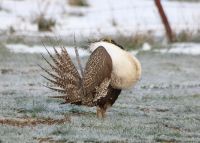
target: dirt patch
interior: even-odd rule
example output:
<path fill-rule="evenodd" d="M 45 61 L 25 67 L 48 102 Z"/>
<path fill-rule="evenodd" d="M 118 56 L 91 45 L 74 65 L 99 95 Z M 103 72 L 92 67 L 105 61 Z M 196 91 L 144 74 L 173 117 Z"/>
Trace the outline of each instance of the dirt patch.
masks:
<path fill-rule="evenodd" d="M 8 119 L 0 120 L 0 124 L 15 126 L 22 127 L 27 126 L 31 126 L 33 127 L 37 125 L 38 124 L 46 124 L 50 125 L 57 124 L 61 124 L 65 122 L 65 120 L 64 119 L 60 119 L 56 120 L 50 118 L 44 119 L 38 119 L 28 118 L 22 117 L 18 117 L 16 118 L 25 119 L 25 121 L 17 121 L 12 119 Z M 67 122 L 69 123 L 71 121 L 71 117 L 69 118 L 70 117 L 66 117 Z"/>
<path fill-rule="evenodd" d="M 1 74 L 4 74 L 13 73 L 13 69 L 1 69 Z"/>
<path fill-rule="evenodd" d="M 40 143 L 48 141 L 49 142 L 53 142 L 52 138 L 53 140 L 53 137 L 49 137 L 47 138 L 40 138 L 36 139 L 40 141 L 38 142 Z"/>
<path fill-rule="evenodd" d="M 71 117 L 69 116 L 65 116 L 66 121 L 69 123 L 71 123 Z"/>
<path fill-rule="evenodd" d="M 29 74 L 33 73 L 37 73 L 41 71 L 42 70 L 29 70 L 28 73 L 31 73 Z"/>
<path fill-rule="evenodd" d="M 170 127 L 169 125 L 163 124 L 165 127 L 175 130 L 182 132 L 191 132 L 191 130 L 187 130 L 183 129 L 180 127 Z"/>
<path fill-rule="evenodd" d="M 170 111 L 166 109 L 164 110 L 151 110 L 145 109 L 141 109 L 139 110 L 147 113 L 154 113 L 161 112 L 165 112 Z"/>

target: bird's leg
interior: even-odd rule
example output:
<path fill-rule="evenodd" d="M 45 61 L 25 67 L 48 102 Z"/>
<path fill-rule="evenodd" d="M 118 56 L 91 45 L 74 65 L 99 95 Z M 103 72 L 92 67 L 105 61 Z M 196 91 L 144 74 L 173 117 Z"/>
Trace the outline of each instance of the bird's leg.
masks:
<path fill-rule="evenodd" d="M 97 117 L 101 119 L 105 119 L 106 117 L 106 109 L 105 109 L 101 107 L 97 106 Z"/>
<path fill-rule="evenodd" d="M 106 119 L 106 109 L 102 109 L 101 111 L 102 115 L 102 118 L 105 119 Z"/>
<path fill-rule="evenodd" d="M 100 109 L 97 109 L 97 117 L 101 119 L 102 119 L 102 115 Z"/>
<path fill-rule="evenodd" d="M 97 108 L 97 117 L 101 119 L 102 119 L 102 116 L 101 109 L 98 105 Z"/>

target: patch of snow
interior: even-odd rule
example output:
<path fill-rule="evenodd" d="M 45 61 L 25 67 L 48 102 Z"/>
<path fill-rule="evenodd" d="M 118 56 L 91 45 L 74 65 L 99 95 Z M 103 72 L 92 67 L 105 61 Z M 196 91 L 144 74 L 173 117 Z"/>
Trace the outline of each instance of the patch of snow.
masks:
<path fill-rule="evenodd" d="M 134 56 L 137 55 L 139 51 L 135 50 L 133 50 L 129 52 Z"/>
<path fill-rule="evenodd" d="M 114 0 L 88 0 L 90 7 L 78 7 L 70 6 L 65 0 L 61 0 L 57 1 L 49 0 L 49 6 L 45 9 L 45 3 L 38 1 L 29 0 L 17 1 L 10 0 L 8 1 L 5 0 L 1 2 L 2 7 L 9 10 L 10 12 L 0 11 L 0 19 L 1 23 L 0 28 L 2 30 L 9 30 L 10 25 L 17 31 L 27 32 L 26 35 L 42 35 L 47 32 L 37 32 L 38 30 L 36 25 L 32 21 L 45 10 L 45 18 L 51 18 L 56 20 L 56 25 L 51 33 L 53 36 L 55 32 L 60 34 L 62 36 L 70 35 L 76 33 L 77 36 L 82 37 L 82 35 L 88 37 L 92 36 L 93 38 L 99 34 L 103 33 L 103 35 L 116 35 L 120 30 L 123 34 L 130 35 L 134 32 L 153 30 L 159 34 L 163 34 L 165 30 L 161 20 L 157 9 L 153 0 L 144 0 L 140 1 L 134 0 L 130 1 L 130 0 Z M 198 29 L 200 25 L 198 21 L 200 10 L 200 3 L 177 2 L 165 0 L 162 0 L 161 2 L 173 30 L 181 30 L 185 29 L 194 30 Z M 71 12 L 83 13 L 83 16 L 77 17 L 70 15 L 70 11 Z M 114 26 L 112 21 L 116 21 Z"/>
<path fill-rule="evenodd" d="M 145 51 L 151 50 L 151 45 L 150 47 L 149 43 L 145 42 L 142 46 L 142 50 Z"/>
<path fill-rule="evenodd" d="M 172 43 L 172 48 L 170 49 L 158 49 L 154 50 L 155 52 L 166 53 L 171 53 L 180 54 L 184 54 L 199 55 L 200 53 L 200 44 L 194 43 L 174 43 L 173 45 Z"/>
<path fill-rule="evenodd" d="M 20 53 L 42 53 L 47 54 L 47 52 L 45 48 L 43 47 L 45 46 L 41 46 L 37 45 L 31 47 L 26 45 L 20 44 L 8 44 L 5 46 L 9 49 L 10 49 L 11 52 Z M 78 49 L 79 55 L 81 57 L 87 56 L 90 55 L 88 51 L 82 49 Z M 65 47 L 67 51 L 70 56 L 76 56 L 75 52 L 73 47 Z M 47 50 L 52 54 L 55 54 L 54 50 L 52 46 L 46 46 Z M 55 45 L 56 50 L 59 51 L 60 51 L 60 47 L 56 47 Z"/>

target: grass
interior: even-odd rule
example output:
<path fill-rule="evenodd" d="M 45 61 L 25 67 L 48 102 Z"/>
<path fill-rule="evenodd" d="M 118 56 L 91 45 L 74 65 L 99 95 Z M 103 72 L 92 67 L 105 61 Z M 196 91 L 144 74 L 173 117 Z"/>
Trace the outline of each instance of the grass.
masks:
<path fill-rule="evenodd" d="M 165 49 L 168 44 L 169 47 L 170 43 L 171 42 L 166 42 L 168 43 L 166 44 L 163 43 L 167 43 L 162 41 L 165 41 L 167 37 L 165 36 L 158 37 L 154 35 L 152 31 L 146 31 L 148 32 L 140 33 L 136 33 L 133 35 L 129 36 L 125 36 L 121 33 L 118 34 L 118 36 L 112 38 L 115 39 L 121 45 L 122 45 L 125 47 L 129 50 L 133 49 L 137 49 L 141 48 L 143 44 L 147 42 L 148 43 L 151 45 L 153 46 L 151 47 L 158 48 L 165 47 Z M 176 39 L 175 42 L 189 42 L 200 43 L 200 32 L 198 29 L 196 32 L 187 30 L 183 30 L 174 34 Z"/>
<path fill-rule="evenodd" d="M 114 105 L 107 111 L 107 120 L 100 120 L 96 118 L 96 108 L 81 107 L 73 105 L 57 105 L 64 100 L 48 98 L 48 96 L 60 95 L 59 93 L 51 91 L 41 85 L 49 83 L 37 73 L 46 74 L 33 62 L 35 61 L 44 67 L 49 67 L 39 54 L 35 54 L 19 53 L 20 54 L 11 53 L 6 48 L 0 47 L 0 70 L 4 72 L 0 74 L 0 134 L 2 142 L 36 142 L 40 141 L 67 142 L 121 142 L 125 141 L 130 142 L 179 142 L 200 141 L 200 136 L 199 132 L 200 126 L 199 114 L 200 114 L 199 100 L 200 95 L 199 90 L 200 81 L 199 72 L 200 62 L 199 64 L 200 57 L 196 56 L 172 54 L 159 54 L 151 52 L 140 52 L 137 56 L 141 63 L 142 67 L 142 80 L 133 88 L 123 91 Z M 83 63 L 88 58 L 81 58 Z M 47 60 L 51 61 L 49 57 L 46 55 Z M 178 73 L 176 68 L 180 68 Z M 27 72 L 29 71 L 39 71 L 37 72 Z M 74 57 L 71 58 L 75 61 Z"/>
<path fill-rule="evenodd" d="M 133 49 L 137 49 L 141 48 L 144 43 L 147 42 L 152 45 L 158 43 L 155 36 L 150 32 L 152 31 L 147 31 L 149 32 L 140 33 L 136 33 L 132 35 L 128 36 L 123 35 L 123 33 L 118 33 L 117 36 L 109 36 L 116 41 L 117 41 L 118 44 L 123 46 L 124 47 L 129 50 Z"/>
<path fill-rule="evenodd" d="M 38 63 L 44 67 L 49 67 L 39 54 L 16 53 L 12 53 L 3 46 L 0 46 L 0 127 L 0 142 L 74 142 L 185 142 L 200 141 L 200 108 L 199 104 L 200 92 L 200 80 L 199 73 L 200 69 L 199 56 L 172 54 L 159 54 L 151 52 L 140 52 L 137 56 L 141 63 L 142 67 L 142 78 L 136 86 L 128 90 L 124 90 L 114 105 L 107 111 L 107 120 L 100 120 L 96 118 L 96 108 L 80 107 L 72 105 L 58 105 L 63 99 L 54 99 L 47 97 L 61 94 L 51 91 L 41 85 L 52 85 L 38 74 L 45 74 L 34 62 Z M 148 31 L 143 33 L 137 32 L 130 36 L 126 36 L 120 33 L 115 37 L 110 36 L 121 45 L 129 50 L 141 48 L 146 41 L 154 48 L 162 46 L 161 42 L 167 39 L 164 37 L 155 37 L 152 31 Z M 16 31 L 11 26 L 9 30 L 10 35 L 5 43 L 21 43 L 30 45 L 41 44 L 41 40 L 47 45 L 51 45 L 48 39 L 43 37 L 19 36 L 15 36 Z M 52 28 L 57 22 L 51 18 L 46 18 L 45 15 L 48 8 L 48 4 L 43 4 L 44 10 L 35 17 L 35 21 L 38 25 L 39 31 L 52 31 Z M 175 33 L 177 42 L 200 42 L 199 31 L 195 32 L 185 30 L 177 33 Z M 70 0 L 72 6 L 88 6 L 87 1 Z M 73 35 L 62 37 L 65 45 L 73 45 Z M 81 16 L 84 14 L 74 11 L 70 15 Z M 114 18 L 110 21 L 113 26 L 119 25 Z M 58 45 L 54 36 L 52 37 L 54 45 Z M 85 63 L 87 58 L 85 57 L 80 60 Z M 81 37 L 76 44 L 81 45 Z M 49 57 L 46 55 L 47 60 L 51 61 Z"/>
<path fill-rule="evenodd" d="M 152 33 L 155 32 L 150 30 L 146 32 L 137 32 L 132 35 L 128 36 L 127 36 L 122 33 L 117 33 L 116 35 L 118 36 L 110 36 L 114 39 L 121 45 L 125 47 L 129 50 L 134 49 L 139 49 L 146 42 L 154 46 L 162 47 L 166 45 L 160 44 L 164 41 L 168 41 L 166 40 L 166 36 L 157 37 Z M 56 21 L 57 20 L 47 16 L 51 15 L 49 12 L 51 5 L 49 1 L 47 0 L 41 0 L 43 1 L 38 1 L 38 12 L 40 13 L 34 12 L 35 13 L 32 12 L 33 17 L 32 22 L 33 22 L 37 23 L 38 27 L 38 31 L 53 31 L 53 27 L 57 24 L 59 25 L 60 24 Z M 49 44 L 48 40 L 44 40 L 46 38 L 42 37 L 38 36 L 38 37 L 34 35 L 35 36 L 16 36 L 16 34 L 22 31 L 19 31 L 13 28 L 15 27 L 10 26 L 8 30 L 9 35 L 10 34 L 6 40 L 7 43 L 23 43 L 29 45 L 33 45 L 37 43 L 41 44 L 41 40 L 45 41 L 45 43 Z M 178 42 L 200 42 L 200 35 L 199 30 L 194 31 L 184 30 L 180 32 L 176 32 L 176 30 L 174 30 L 175 35 L 177 43 Z M 87 6 L 89 5 L 87 1 L 85 0 L 66 0 L 66 2 L 73 6 Z M 65 5 L 61 5 L 60 9 L 63 9 L 64 13 L 68 15 L 75 16 L 84 16 L 84 13 L 80 11 L 75 9 L 76 10 L 69 11 L 65 10 Z M 69 35 L 63 38 L 64 44 L 71 45 L 73 45 L 72 41 L 73 35 Z M 109 22 L 110 22 L 112 26 L 117 28 L 118 26 L 117 20 L 113 17 L 111 17 Z M 179 1 L 200 1 L 198 0 L 176 0 Z M 99 33 L 95 33 L 95 35 L 100 35 L 98 38 L 102 38 L 102 37 Z M 77 41 L 81 43 L 83 39 L 79 38 L 79 40 Z M 6 39 L 1 39 L 2 43 L 4 43 Z M 1 1 L 0 3 L 0 7 L 1 7 L 2 3 Z M 7 35 L 6 31 L 3 35 Z M 61 16 L 63 20 L 64 15 L 63 13 L 63 17 Z M 110 10 L 112 11 L 112 7 Z M 53 11 L 51 12 L 50 13 L 53 13 Z"/>
<path fill-rule="evenodd" d="M 116 37 L 116 34 L 115 36 L 111 35 L 107 37 L 110 37 L 116 41 L 117 41 L 118 44 L 124 47 L 129 50 L 131 50 L 140 49 L 144 43 L 148 43 L 154 48 L 169 48 L 171 43 L 165 41 L 168 41 L 166 36 L 155 36 L 153 32 L 154 31 L 148 31 L 144 32 L 137 32 L 132 35 L 128 36 L 123 35 L 123 33 L 118 33 Z M 179 32 L 178 32 L 174 34 L 175 36 L 175 42 L 190 42 L 199 43 L 200 41 L 200 33 L 199 31 L 193 32 L 195 31 L 184 30 Z"/>
<path fill-rule="evenodd" d="M 47 16 L 47 12 L 49 9 L 50 5 L 50 1 L 44 0 L 42 1 L 38 1 L 38 9 L 39 13 L 33 14 L 35 15 L 32 21 L 32 22 L 37 24 L 38 26 L 38 31 L 52 31 L 52 27 L 54 27 L 56 23 L 56 20 L 51 17 L 47 17 L 49 18 L 45 17 Z"/>
<path fill-rule="evenodd" d="M 200 41 L 200 30 L 197 30 L 197 32 L 187 30 L 183 30 L 180 32 L 175 34 L 176 36 L 176 42 L 192 42 L 199 43 Z"/>
<path fill-rule="evenodd" d="M 89 6 L 88 2 L 85 0 L 68 0 L 68 4 L 72 6 L 79 6 L 84 7 L 82 6 L 86 7 L 84 6 Z"/>
<path fill-rule="evenodd" d="M 164 48 L 169 48 L 171 43 L 170 42 L 166 42 L 168 37 L 164 36 L 160 36 L 160 37 L 154 35 L 152 31 L 145 31 L 147 32 L 140 33 L 138 32 L 132 35 L 128 36 L 123 35 L 122 33 L 118 33 L 116 36 L 110 35 L 107 36 L 115 40 L 120 45 L 124 47 L 129 50 L 131 50 L 140 49 L 145 42 L 149 43 L 152 47 L 157 49 Z M 42 42 L 49 46 L 53 45 L 50 41 L 48 37 L 40 36 L 33 36 L 35 37 L 29 36 L 24 36 L 10 35 L 6 40 L 2 41 L 3 45 L 11 43 L 12 44 L 14 43 L 19 44 L 23 44 L 31 46 L 36 45 L 40 45 L 43 43 Z M 182 30 L 184 31 L 177 32 L 173 35 L 175 35 L 176 42 L 189 42 L 200 43 L 200 31 L 197 30 L 196 32 L 187 30 Z M 57 35 L 53 36 L 50 36 L 50 37 L 52 41 L 55 46 L 59 46 L 57 40 L 62 44 L 66 45 L 67 46 L 72 46 L 74 45 L 73 40 L 73 35 L 64 37 L 66 36 L 61 37 Z M 78 37 L 76 37 L 77 45 L 84 45 L 84 42 L 82 38 Z M 43 30 L 48 29 L 52 26 L 47 26 L 45 29 L 45 25 Z M 104 37 L 102 35 L 98 37 L 100 38 Z M 91 38 L 90 40 L 97 40 L 92 38 Z"/>
<path fill-rule="evenodd" d="M 45 18 L 44 15 L 40 15 L 36 17 L 33 21 L 34 24 L 35 22 L 38 26 L 38 30 L 41 31 L 52 31 L 52 27 L 54 27 L 56 23 L 56 22 L 57 21 L 52 18 Z"/>

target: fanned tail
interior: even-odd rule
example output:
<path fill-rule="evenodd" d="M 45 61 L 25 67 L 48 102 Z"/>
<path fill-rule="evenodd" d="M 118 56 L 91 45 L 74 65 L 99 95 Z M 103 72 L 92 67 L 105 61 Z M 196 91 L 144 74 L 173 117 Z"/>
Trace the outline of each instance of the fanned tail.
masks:
<path fill-rule="evenodd" d="M 55 67 L 41 54 L 44 59 L 55 73 L 57 74 L 57 76 L 49 72 L 45 69 L 39 65 L 37 65 L 41 67 L 42 71 L 43 70 L 55 80 L 53 80 L 48 78 L 42 75 L 43 77 L 55 85 L 63 89 L 58 89 L 45 86 L 48 88 L 57 92 L 64 94 L 63 96 L 50 96 L 53 98 L 58 98 L 65 99 L 66 101 L 59 104 L 67 104 L 69 103 L 78 105 L 82 105 L 81 101 L 82 93 L 82 87 L 81 89 L 82 80 L 78 72 L 69 55 L 67 51 L 64 46 L 60 46 L 61 50 L 61 56 L 55 48 L 53 45 L 54 51 L 58 59 L 58 61 L 53 57 L 44 45 L 45 48 L 51 58 L 56 66 L 57 66 L 57 68 Z"/>

